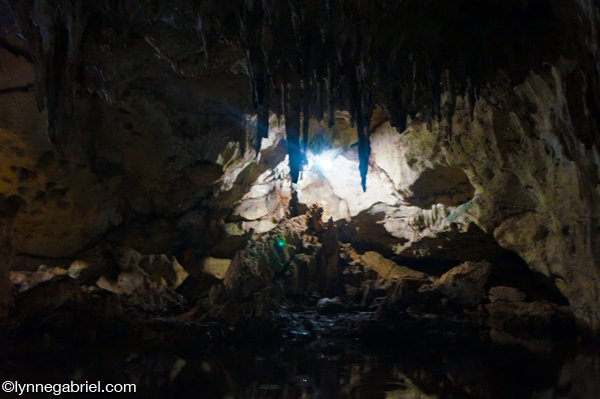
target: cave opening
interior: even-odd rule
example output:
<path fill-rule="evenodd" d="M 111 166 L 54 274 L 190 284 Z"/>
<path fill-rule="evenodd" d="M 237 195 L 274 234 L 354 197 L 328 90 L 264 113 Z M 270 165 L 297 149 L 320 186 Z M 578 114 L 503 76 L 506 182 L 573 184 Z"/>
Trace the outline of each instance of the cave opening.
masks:
<path fill-rule="evenodd" d="M 600 269 L 600 6 L 593 0 L 456 0 L 448 3 L 431 0 L 259 0 L 100 1 L 0 0 L 0 378 L 6 394 L 28 395 L 22 383 L 128 383 L 144 397 L 277 398 L 596 398 L 600 388 Z"/>

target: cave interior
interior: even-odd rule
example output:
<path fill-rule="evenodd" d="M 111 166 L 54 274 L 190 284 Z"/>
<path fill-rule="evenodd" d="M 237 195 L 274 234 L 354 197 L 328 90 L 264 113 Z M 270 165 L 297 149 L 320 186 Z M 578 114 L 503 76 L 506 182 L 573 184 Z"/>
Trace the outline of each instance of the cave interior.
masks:
<path fill-rule="evenodd" d="M 0 5 L 0 375 L 4 381 L 41 382 L 95 381 L 131 383 L 146 397 L 287 398 L 598 398 L 600 387 L 600 6 L 596 0 L 400 0 L 195 0 L 162 1 L 154 0 L 1 0 Z"/>

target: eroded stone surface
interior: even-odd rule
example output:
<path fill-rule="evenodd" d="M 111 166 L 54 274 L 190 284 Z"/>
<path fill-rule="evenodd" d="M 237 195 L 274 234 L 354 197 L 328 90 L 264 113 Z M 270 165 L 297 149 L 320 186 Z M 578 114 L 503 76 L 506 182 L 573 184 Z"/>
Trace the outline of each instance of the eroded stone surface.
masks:
<path fill-rule="evenodd" d="M 415 279 L 425 279 L 426 277 L 425 273 L 418 272 L 407 267 L 399 265 L 376 252 L 369 251 L 361 255 L 360 258 L 367 268 L 374 270 L 381 278 L 390 280 Z"/>
<path fill-rule="evenodd" d="M 15 5 L 26 41 L 13 34 L 7 40 L 21 52 L 0 47 L 0 63 L 6 72 L 0 75 L 0 193 L 20 196 L 28 205 L 14 220 L 15 234 L 2 232 L 0 239 L 12 241 L 2 249 L 32 260 L 47 259 L 66 265 L 102 242 L 130 247 L 141 253 L 174 253 L 191 249 L 200 256 L 233 257 L 250 234 L 273 231 L 286 214 L 291 192 L 284 120 L 266 112 L 270 135 L 262 139 L 259 155 L 253 149 L 255 118 L 246 88 L 250 86 L 244 51 L 231 43 L 211 46 L 211 63 L 190 17 L 196 12 L 160 8 L 169 18 L 147 18 L 124 8 L 122 19 L 131 21 L 131 31 L 120 26 L 120 18 L 86 36 L 85 16 L 63 4 L 53 13 L 46 7 L 31 15 L 31 1 Z M 494 65 L 480 91 L 458 96 L 450 75 L 438 76 L 437 116 L 413 97 L 410 113 L 392 93 L 413 91 L 392 85 L 394 78 L 411 81 L 391 72 L 381 83 L 383 103 L 373 118 L 367 193 L 361 192 L 356 133 L 347 112 L 330 110 L 333 124 L 311 119 L 307 146 L 313 155 L 334 151 L 333 169 L 308 168 L 300 180 L 298 197 L 307 204 L 322 201 L 326 217 L 345 224 L 337 231 L 342 240 L 411 259 L 492 260 L 501 254 L 498 245 L 519 255 L 531 269 L 546 276 L 564 294 L 580 324 L 594 331 L 600 331 L 599 221 L 600 205 L 597 105 L 597 7 L 590 2 L 566 2 L 556 7 L 563 23 L 579 20 L 583 27 L 571 35 L 547 36 L 560 40 L 547 59 L 511 64 L 510 57 L 502 57 L 506 71 Z M 293 256 L 288 251 L 278 256 L 270 251 L 275 268 L 282 271 Z M 67 9 L 83 18 L 67 22 L 54 20 Z M 69 51 L 56 30 L 69 29 Z M 0 284 L 6 284 L 7 266 L 0 269 Z"/>
<path fill-rule="evenodd" d="M 204 272 L 212 275 L 219 279 L 223 279 L 224 278 L 231 263 L 231 259 L 227 259 L 207 257 L 203 259 L 202 265 L 202 269 Z"/>
<path fill-rule="evenodd" d="M 487 262 L 466 262 L 453 268 L 441 276 L 429 285 L 421 287 L 421 291 L 438 292 L 457 304 L 466 308 L 475 306 L 483 302 L 485 295 L 485 287 L 491 271 L 491 265 Z"/>

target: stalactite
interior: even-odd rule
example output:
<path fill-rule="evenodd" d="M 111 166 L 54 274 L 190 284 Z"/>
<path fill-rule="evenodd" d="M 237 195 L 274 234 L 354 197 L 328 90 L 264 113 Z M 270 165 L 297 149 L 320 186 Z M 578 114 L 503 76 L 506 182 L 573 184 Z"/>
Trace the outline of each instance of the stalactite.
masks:
<path fill-rule="evenodd" d="M 263 72 L 263 77 L 259 80 L 259 84 L 258 88 L 259 92 L 259 98 L 257 108 L 257 130 L 256 134 L 257 140 L 262 140 L 262 138 L 268 138 L 269 126 L 269 87 L 266 76 Z M 260 151 L 260 143 L 255 147 L 257 152 Z"/>
<path fill-rule="evenodd" d="M 360 147 L 360 169 L 364 187 L 368 165 L 368 117 L 376 97 L 378 106 L 388 111 L 391 123 L 402 133 L 408 122 L 422 117 L 432 129 L 436 120 L 448 119 L 446 126 L 448 135 L 452 134 L 452 119 L 456 106 L 455 95 L 465 96 L 466 104 L 473 116 L 478 91 L 501 70 L 511 70 L 511 77 L 521 77 L 534 66 L 568 52 L 563 42 L 554 49 L 530 48 L 525 54 L 521 45 L 523 37 L 538 38 L 555 22 L 554 12 L 525 6 L 505 14 L 506 6 L 490 4 L 490 8 L 499 12 L 495 17 L 509 23 L 517 15 L 520 21 L 532 20 L 537 23 L 517 25 L 509 32 L 480 24 L 473 28 L 467 24 L 456 26 L 457 37 L 452 29 L 446 30 L 448 37 L 427 31 L 427 25 L 414 24 L 414 12 L 430 16 L 436 26 L 447 27 L 456 14 L 463 15 L 465 10 L 451 2 L 444 6 L 449 13 L 435 13 L 430 2 L 391 2 L 383 0 L 234 0 L 218 3 L 196 0 L 188 12 L 191 28 L 198 36 L 196 52 L 204 55 L 205 61 L 225 44 L 242 51 L 249 76 L 253 111 L 256 116 L 256 131 L 252 145 L 258 155 L 263 137 L 268 137 L 270 115 L 285 115 L 290 152 L 290 163 L 294 176 L 298 175 L 309 139 L 309 121 L 313 116 L 321 122 L 327 113 L 329 127 L 335 125 L 335 111 L 349 111 L 357 128 Z M 61 143 L 70 128 L 70 113 L 76 104 L 78 74 L 82 71 L 80 48 L 85 39 L 86 25 L 96 7 L 105 8 L 115 15 L 111 27 L 117 34 L 125 37 L 134 31 L 129 25 L 135 22 L 126 2 L 93 2 L 34 0 L 6 0 L 15 10 L 20 26 L 29 30 L 37 68 L 36 92 L 40 106 L 47 107 L 49 132 L 51 139 Z M 482 37 L 473 42 L 473 46 L 457 47 L 452 39 L 473 38 L 474 28 Z M 589 89 L 590 102 L 597 103 L 592 97 L 595 92 Z M 139 18 L 143 28 L 150 21 Z M 155 11 L 143 10 L 151 15 Z"/>
<path fill-rule="evenodd" d="M 359 169 L 361 178 L 361 186 L 363 191 L 366 191 L 366 186 L 368 169 L 368 165 L 370 154 L 370 140 L 368 134 L 368 122 L 364 120 L 363 112 L 359 101 L 356 113 L 356 123 L 358 138 Z"/>
<path fill-rule="evenodd" d="M 293 184 L 297 183 L 303 162 L 302 150 L 300 144 L 300 105 L 297 96 L 297 89 L 291 84 L 284 88 L 285 110 L 285 123 L 288 151 L 290 172 L 291 180 Z"/>
<path fill-rule="evenodd" d="M 55 143 L 60 151 L 64 151 L 72 130 L 72 116 L 77 94 L 77 84 L 80 78 L 79 74 L 81 69 L 81 45 L 86 29 L 88 16 L 90 11 L 79 2 L 69 2 L 53 4 L 43 0 L 32 0 L 25 3 L 13 1 L 11 6 L 14 10 L 20 26 L 32 40 L 32 45 L 34 52 L 34 61 L 36 65 L 36 99 L 39 110 L 46 109 L 48 117 L 48 137 L 51 142 Z"/>
<path fill-rule="evenodd" d="M 309 103 L 306 99 L 303 104 L 302 117 L 302 150 L 303 154 L 306 154 L 308 147 L 309 139 L 310 117 L 310 107 Z"/>
<path fill-rule="evenodd" d="M 328 87 L 327 96 L 327 102 L 328 106 L 327 110 L 328 116 L 328 126 L 333 127 L 335 123 L 335 85 L 334 74 L 335 68 L 329 66 L 328 70 L 327 89 Z"/>

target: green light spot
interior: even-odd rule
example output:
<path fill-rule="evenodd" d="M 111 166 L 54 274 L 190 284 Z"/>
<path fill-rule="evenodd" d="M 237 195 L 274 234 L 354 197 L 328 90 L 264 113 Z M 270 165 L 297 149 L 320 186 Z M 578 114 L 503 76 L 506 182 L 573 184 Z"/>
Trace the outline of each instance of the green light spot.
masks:
<path fill-rule="evenodd" d="M 279 248 L 284 248 L 286 245 L 286 243 L 284 239 L 282 238 L 277 238 L 276 243 Z"/>

